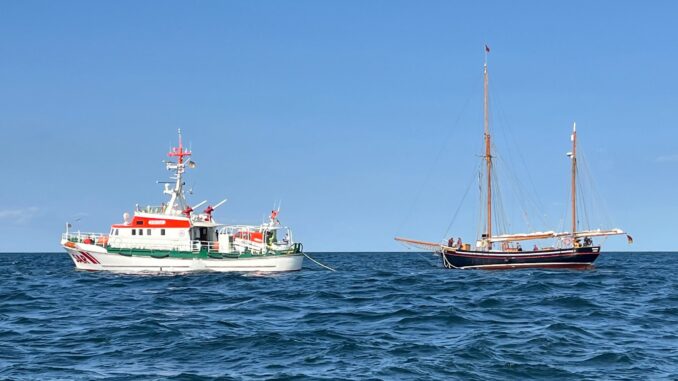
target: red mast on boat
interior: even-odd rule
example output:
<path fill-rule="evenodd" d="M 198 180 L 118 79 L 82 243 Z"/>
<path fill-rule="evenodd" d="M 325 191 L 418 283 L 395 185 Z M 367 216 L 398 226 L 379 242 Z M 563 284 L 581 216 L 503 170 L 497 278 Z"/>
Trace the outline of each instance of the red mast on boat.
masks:
<path fill-rule="evenodd" d="M 183 158 L 191 155 L 191 151 L 187 150 L 184 150 L 182 142 L 182 138 L 181 131 L 179 128 L 178 132 L 179 142 L 179 146 L 177 147 L 173 147 L 168 154 L 169 157 L 178 157 L 178 164 L 183 164 Z"/>
<path fill-rule="evenodd" d="M 178 211 L 188 217 L 195 207 L 189 206 L 185 199 L 183 188 L 183 183 L 182 176 L 185 171 L 186 164 L 190 168 L 195 168 L 195 163 L 191 160 L 184 159 L 192 154 L 190 150 L 184 148 L 181 131 L 182 130 L 178 129 L 179 146 L 171 148 L 168 157 L 177 157 L 177 162 L 168 161 L 166 164 L 167 169 L 176 173 L 172 178 L 176 181 L 173 189 L 169 189 L 166 183 L 165 193 L 171 196 L 170 201 L 164 209 L 166 214 L 174 215 Z"/>

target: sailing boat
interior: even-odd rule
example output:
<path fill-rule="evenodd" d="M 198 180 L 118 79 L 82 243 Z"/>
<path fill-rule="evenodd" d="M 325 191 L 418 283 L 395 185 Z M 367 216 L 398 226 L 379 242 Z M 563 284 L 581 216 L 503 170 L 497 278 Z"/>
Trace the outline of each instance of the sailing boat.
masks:
<path fill-rule="evenodd" d="M 488 79 L 487 55 L 489 48 L 485 45 L 484 82 L 484 153 L 483 158 L 485 162 L 485 207 L 486 224 L 484 231 L 473 247 L 467 243 L 454 243 L 451 239 L 446 245 L 397 237 L 395 239 L 405 244 L 433 251 L 441 255 L 444 267 L 451 269 L 502 269 L 525 268 L 590 268 L 601 252 L 601 246 L 594 244 L 592 238 L 626 234 L 628 241 L 632 244 L 632 238 L 621 229 L 599 230 L 578 230 L 577 221 L 577 201 L 576 197 L 577 181 L 577 137 L 576 124 L 573 124 L 571 139 L 572 143 L 572 151 L 567 154 L 571 161 L 571 230 L 566 232 L 557 232 L 551 231 L 514 234 L 493 235 L 492 214 L 492 187 L 493 155 L 491 149 L 491 136 L 489 126 Z M 536 245 L 533 250 L 523 250 L 520 245 L 520 241 L 538 240 L 551 238 L 558 240 L 558 246 L 539 249 Z"/>

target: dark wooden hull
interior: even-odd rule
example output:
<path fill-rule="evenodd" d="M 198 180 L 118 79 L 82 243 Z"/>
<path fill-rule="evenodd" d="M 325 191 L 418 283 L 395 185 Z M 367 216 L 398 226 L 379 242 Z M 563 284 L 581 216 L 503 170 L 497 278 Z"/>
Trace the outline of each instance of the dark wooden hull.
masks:
<path fill-rule="evenodd" d="M 581 269 L 590 268 L 601 252 L 599 246 L 586 247 L 516 252 L 486 251 L 476 251 L 456 249 L 444 249 L 442 253 L 443 264 L 446 268 L 467 269 L 506 269 L 529 268 L 566 268 Z"/>

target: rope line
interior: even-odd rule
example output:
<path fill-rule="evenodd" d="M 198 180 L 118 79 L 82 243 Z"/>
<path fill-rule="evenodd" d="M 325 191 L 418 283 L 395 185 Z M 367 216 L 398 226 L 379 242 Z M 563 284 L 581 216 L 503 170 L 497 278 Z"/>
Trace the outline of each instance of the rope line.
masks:
<path fill-rule="evenodd" d="M 473 171 L 471 179 L 468 184 L 462 198 L 455 211 L 453 215 L 452 219 L 448 225 L 442 238 L 444 240 L 447 236 L 459 213 L 470 190 L 475 181 L 476 173 L 477 169 Z M 478 163 L 478 168 L 480 165 Z"/>
<path fill-rule="evenodd" d="M 336 270 L 328 266 L 323 264 L 309 256 L 308 254 L 304 253 L 303 254 L 304 256 L 316 264 L 322 267 L 331 271 L 335 272 Z"/>
<path fill-rule="evenodd" d="M 442 144 L 435 157 L 434 164 L 435 165 L 429 166 L 428 170 L 421 185 L 418 190 L 413 203 L 405 214 L 404 217 L 396 230 L 397 231 L 401 230 L 406 221 L 409 221 L 422 195 L 424 188 L 428 185 L 434 170 L 440 160 L 442 155 L 450 141 L 460 122 L 467 109 L 468 106 L 476 91 L 472 90 L 463 105 L 453 124 L 451 129 L 448 129 Z"/>
<path fill-rule="evenodd" d="M 458 268 L 457 267 L 451 264 L 447 258 L 444 252 L 441 252 L 441 255 L 443 260 L 443 264 L 446 268 L 450 269 L 454 268 Z"/>

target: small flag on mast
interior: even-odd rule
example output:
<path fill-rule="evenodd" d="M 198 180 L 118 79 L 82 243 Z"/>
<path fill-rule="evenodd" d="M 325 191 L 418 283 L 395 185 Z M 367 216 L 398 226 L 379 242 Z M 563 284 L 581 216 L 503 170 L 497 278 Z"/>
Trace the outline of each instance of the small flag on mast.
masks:
<path fill-rule="evenodd" d="M 485 45 L 485 49 L 486 53 L 489 53 L 490 51 L 490 49 L 488 45 L 486 43 Z"/>

